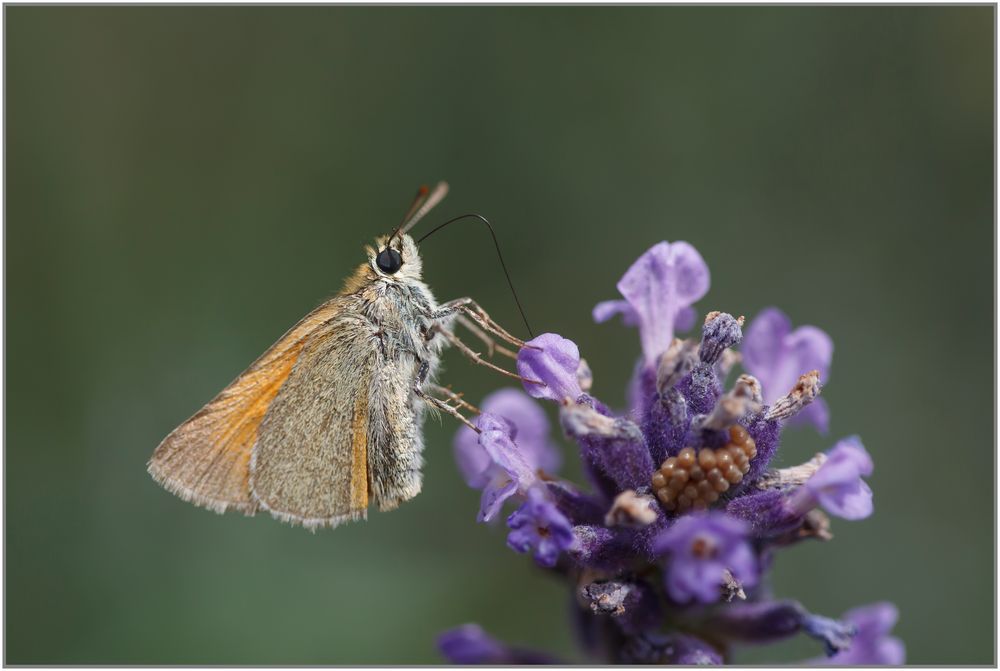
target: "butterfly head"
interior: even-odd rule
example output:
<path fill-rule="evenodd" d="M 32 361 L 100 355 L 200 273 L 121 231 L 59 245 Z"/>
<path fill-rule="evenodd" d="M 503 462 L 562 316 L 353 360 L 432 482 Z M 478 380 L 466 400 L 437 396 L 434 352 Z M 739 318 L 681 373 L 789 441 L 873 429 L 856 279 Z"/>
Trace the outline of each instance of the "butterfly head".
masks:
<path fill-rule="evenodd" d="M 422 262 L 416 244 L 410 235 L 403 234 L 391 236 L 383 236 L 377 239 L 374 248 L 368 247 L 369 266 L 379 278 L 390 278 L 400 281 L 421 279 Z"/>

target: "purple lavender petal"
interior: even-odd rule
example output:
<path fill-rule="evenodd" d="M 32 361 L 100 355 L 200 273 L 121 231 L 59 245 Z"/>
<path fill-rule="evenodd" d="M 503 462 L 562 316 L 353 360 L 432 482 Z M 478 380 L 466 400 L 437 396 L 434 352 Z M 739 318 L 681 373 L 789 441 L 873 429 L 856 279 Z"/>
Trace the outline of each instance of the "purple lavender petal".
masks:
<path fill-rule="evenodd" d="M 643 360 L 638 359 L 626 391 L 626 400 L 630 417 L 641 418 L 647 413 L 650 406 L 656 399 L 658 393 L 656 387 L 656 371 L 649 367 L 645 366 Z"/>
<path fill-rule="evenodd" d="M 678 519 L 673 526 L 658 536 L 654 544 L 654 552 L 669 555 L 666 577 L 666 587 L 670 597 L 681 604 L 694 600 L 706 603 L 714 603 L 720 599 L 725 569 L 729 570 L 740 582 L 749 587 L 757 583 L 758 571 L 756 559 L 747 542 L 749 528 L 746 523 L 720 512 L 712 512 L 705 514 L 692 514 Z"/>
<path fill-rule="evenodd" d="M 489 480 L 487 472 L 493 462 L 479 442 L 479 434 L 467 427 L 463 426 L 456 432 L 453 443 L 453 453 L 458 468 L 469 487 L 480 489 L 486 485 Z"/>
<path fill-rule="evenodd" d="M 795 427 L 809 425 L 814 427 L 822 435 L 828 434 L 829 430 L 830 414 L 829 407 L 825 399 L 820 397 L 815 399 L 787 421 L 788 426 Z"/>
<path fill-rule="evenodd" d="M 828 334 L 816 327 L 804 326 L 794 330 L 788 317 L 780 310 L 772 307 L 764 310 L 750 323 L 746 331 L 741 350 L 744 368 L 761 382 L 766 403 L 771 404 L 794 386 L 800 375 L 813 370 L 819 371 L 820 379 L 824 382 L 828 381 L 833 349 L 833 344 Z M 795 423 L 811 423 L 823 433 L 827 430 L 829 419 L 828 411 L 824 408 L 800 415 Z"/>
<path fill-rule="evenodd" d="M 441 633 L 438 637 L 437 645 L 442 655 L 451 663 L 463 665 L 476 664 L 499 663 L 507 657 L 507 647 L 489 635 L 478 624 L 465 624 Z"/>
<path fill-rule="evenodd" d="M 477 418 L 477 427 L 482 431 L 479 435 L 479 443 L 489 458 L 491 464 L 485 472 L 485 481 L 478 521 L 491 521 L 499 513 L 504 501 L 519 492 L 524 493 L 537 482 L 537 475 L 513 440 L 514 428 L 510 422 L 499 416 L 484 412 Z"/>
<path fill-rule="evenodd" d="M 763 382 L 763 378 L 755 371 L 764 371 L 769 373 L 778 369 L 785 354 L 785 340 L 791 332 L 791 321 L 782 311 L 774 307 L 770 307 L 761 311 L 749 324 L 746 329 L 741 349 L 743 367 Z M 774 398 L 788 390 L 777 391 Z M 764 387 L 764 393 L 774 393 Z"/>
<path fill-rule="evenodd" d="M 437 645 L 440 652 L 450 663 L 460 665 L 478 665 L 482 664 L 503 665 L 530 664 L 554 664 L 558 661 L 545 654 L 511 647 L 499 641 L 488 634 L 477 624 L 466 624 L 441 633 L 438 637 Z"/>
<path fill-rule="evenodd" d="M 623 300 L 608 300 L 597 304 L 593 309 L 592 316 L 596 323 L 602 323 L 611 319 L 617 314 L 621 314 L 624 326 L 638 326 L 638 315 L 629 303 Z"/>
<path fill-rule="evenodd" d="M 844 614 L 843 619 L 856 627 L 857 631 L 849 649 L 829 657 L 811 660 L 812 665 L 890 665 L 897 666 L 905 663 L 905 647 L 901 640 L 890 635 L 898 619 L 898 610 L 892 603 L 880 602 L 851 610 Z"/>
<path fill-rule="evenodd" d="M 849 520 L 864 519 L 873 513 L 872 490 L 861 478 L 873 473 L 873 462 L 858 438 L 848 438 L 837 443 L 829 452 L 827 460 L 819 469 L 792 497 L 792 504 L 801 512 L 819 504 L 830 514 Z"/>
<path fill-rule="evenodd" d="M 641 255 L 626 272 L 616 286 L 631 308 L 630 313 L 614 301 L 598 304 L 594 311 L 595 320 L 602 321 L 618 311 L 637 321 L 646 364 L 654 367 L 657 359 L 670 345 L 676 328 L 689 325 L 693 319 L 686 310 L 707 292 L 710 280 L 709 269 L 696 249 L 686 242 L 660 242 Z"/>
<path fill-rule="evenodd" d="M 551 427 L 543 409 L 524 392 L 514 388 L 505 388 L 497 391 L 487 396 L 480 405 L 481 411 L 503 417 L 513 426 L 513 436 L 526 461 L 532 469 L 553 473 L 557 472 L 561 459 L 558 449 L 550 440 Z M 479 443 L 479 435 L 469 428 L 462 426 L 456 433 L 454 441 L 454 453 L 456 462 L 469 487 L 482 488 L 489 479 L 486 472 L 493 461 Z"/>
<path fill-rule="evenodd" d="M 536 487 L 529 490 L 527 499 L 521 507 L 509 516 L 507 524 L 511 530 L 507 539 L 508 546 L 520 553 L 531 553 L 540 565 L 550 567 L 555 565 L 561 552 L 570 548 L 574 542 L 573 530 L 569 522 L 548 497 L 544 488 Z"/>
<path fill-rule="evenodd" d="M 531 396 L 561 402 L 566 398 L 576 399 L 583 394 L 577 376 L 580 360 L 579 350 L 575 343 L 556 334 L 546 333 L 531 340 L 518 352 L 517 365 L 518 372 L 522 377 L 543 382 L 544 385 L 525 383 L 526 390 Z"/>
<path fill-rule="evenodd" d="M 500 475 L 495 480 L 491 480 L 482 490 L 480 509 L 477 519 L 480 522 L 492 522 L 500 512 L 505 501 L 516 494 L 518 489 L 517 483 Z"/>
<path fill-rule="evenodd" d="M 687 331 L 693 328 L 696 322 L 697 314 L 696 310 L 692 307 L 688 306 L 681 309 L 677 314 L 674 326 L 675 331 Z"/>
<path fill-rule="evenodd" d="M 481 410 L 502 416 L 513 424 L 516 430 L 515 439 L 529 464 L 536 469 L 540 469 L 549 473 L 555 473 L 560 466 L 561 458 L 558 449 L 551 441 L 551 425 L 543 408 L 522 390 L 514 388 L 506 388 L 493 393 L 484 399 Z"/>
<path fill-rule="evenodd" d="M 825 381 L 829 380 L 829 373 L 833 352 L 833 345 L 832 340 L 828 334 L 820 328 L 812 326 L 801 326 L 786 337 L 786 346 L 793 359 L 797 361 L 801 371 L 793 376 L 796 380 L 799 375 L 812 370 L 819 370 L 821 379 Z M 779 395 L 787 390 L 777 392 Z"/>

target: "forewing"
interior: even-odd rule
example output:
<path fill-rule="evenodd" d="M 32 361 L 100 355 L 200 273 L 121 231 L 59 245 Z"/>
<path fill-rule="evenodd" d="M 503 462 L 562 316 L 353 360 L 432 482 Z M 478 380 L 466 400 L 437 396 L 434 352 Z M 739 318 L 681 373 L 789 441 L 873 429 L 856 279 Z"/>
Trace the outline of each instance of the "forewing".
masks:
<path fill-rule="evenodd" d="M 250 466 L 250 485 L 255 502 L 278 519 L 311 528 L 335 526 L 343 521 L 363 518 L 366 514 L 369 492 L 368 461 L 368 439 L 369 391 L 377 355 L 376 345 L 368 324 L 347 314 L 316 331 L 304 347 L 290 375 L 271 405 L 260 427 Z"/>
<path fill-rule="evenodd" d="M 338 299 L 333 299 L 310 313 L 284 335 L 234 381 L 198 412 L 168 435 L 156 449 L 148 465 L 148 470 L 157 482 L 183 499 L 219 512 L 232 508 L 252 515 L 258 506 L 250 495 L 249 470 L 252 447 L 257 440 L 259 427 L 268 409 L 291 374 L 310 336 L 341 312 Z"/>

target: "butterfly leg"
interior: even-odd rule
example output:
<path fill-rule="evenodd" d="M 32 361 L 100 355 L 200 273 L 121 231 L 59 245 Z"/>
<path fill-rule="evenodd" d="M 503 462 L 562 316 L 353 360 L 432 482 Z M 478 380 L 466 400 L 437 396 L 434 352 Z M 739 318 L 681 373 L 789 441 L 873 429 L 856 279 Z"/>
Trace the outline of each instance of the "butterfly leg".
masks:
<path fill-rule="evenodd" d="M 489 368 L 506 376 L 531 384 L 543 384 L 541 381 L 530 379 L 509 371 L 482 358 L 480 354 L 474 351 L 459 338 L 446 328 L 437 327 L 436 332 L 440 333 L 444 338 L 464 355 L 475 363 Z"/>
<path fill-rule="evenodd" d="M 424 387 L 429 371 L 429 365 L 426 361 L 422 361 L 419 368 L 416 381 L 414 387 L 414 393 L 429 405 L 438 410 L 447 413 L 478 433 L 481 431 L 454 407 L 442 400 L 433 396 L 425 391 Z"/>
<path fill-rule="evenodd" d="M 458 314 L 455 320 L 487 346 L 488 350 L 487 355 L 492 359 L 493 354 L 497 353 L 516 360 L 517 354 L 497 343 L 491 336 L 478 326 L 468 317 L 463 314 Z"/>
<path fill-rule="evenodd" d="M 481 410 L 472 404 L 464 400 L 462 393 L 457 393 L 453 391 L 448 387 L 432 384 L 426 384 L 425 388 L 437 395 L 444 398 L 448 402 L 455 404 L 454 407 L 461 407 L 476 414 L 480 414 Z"/>
<path fill-rule="evenodd" d="M 430 319 L 435 320 L 444 318 L 459 313 L 466 316 L 481 329 L 520 349 L 526 346 L 525 342 L 509 333 L 489 317 L 485 310 L 469 297 L 463 297 L 445 303 L 429 315 Z"/>

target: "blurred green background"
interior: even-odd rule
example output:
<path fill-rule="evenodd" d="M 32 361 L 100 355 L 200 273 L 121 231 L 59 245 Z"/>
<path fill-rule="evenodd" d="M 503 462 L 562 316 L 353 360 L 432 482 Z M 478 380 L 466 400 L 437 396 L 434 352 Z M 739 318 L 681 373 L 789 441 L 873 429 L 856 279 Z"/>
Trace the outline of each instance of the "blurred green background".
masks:
<path fill-rule="evenodd" d="M 592 304 L 616 296 L 615 283 L 631 262 L 657 240 L 688 240 L 712 268 L 712 291 L 698 306 L 752 316 L 771 303 L 831 334 L 837 347 L 826 396 L 832 408 L 832 435 L 787 432 L 778 465 L 796 464 L 845 435 L 859 433 L 875 459 L 876 516 L 860 523 L 834 522 L 834 542 L 803 544 L 778 556 L 774 589 L 830 616 L 872 600 L 892 600 L 902 611 L 898 629 L 913 663 L 994 663 L 993 206 L 993 7 L 304 8 L 7 7 L 6 663 L 435 663 L 438 631 L 471 620 L 510 642 L 546 648 L 577 661 L 564 588 L 505 547 L 503 529 L 475 524 L 479 493 L 466 488 L 450 457 L 453 422 L 429 423 L 425 492 L 398 511 L 315 536 L 262 517 L 217 516 L 171 497 L 148 478 L 144 463 L 161 438 L 217 392 L 303 314 L 333 292 L 362 258 L 360 246 L 396 224 L 418 183 L 448 178 L 453 192 L 429 221 L 473 210 L 492 217 L 533 326 L 574 338 L 594 369 L 596 395 L 618 406 L 639 347 L 635 331 L 590 321 Z M 425 243 L 426 278 L 441 299 L 471 294 L 517 333 L 522 328 L 485 231 L 470 223 Z M 449 352 L 443 379 L 477 399 L 506 382 Z M 813 641 L 798 641 L 740 654 L 741 662 L 795 660 L 820 654 Z M 579 473 L 572 450 L 564 443 L 569 475 Z"/>

